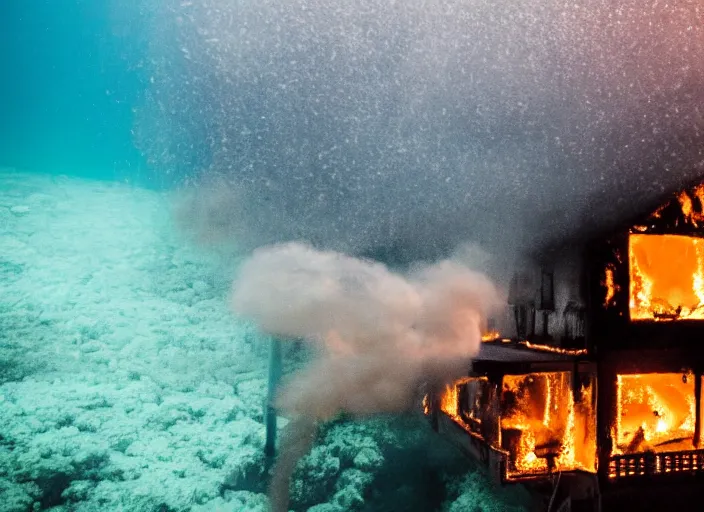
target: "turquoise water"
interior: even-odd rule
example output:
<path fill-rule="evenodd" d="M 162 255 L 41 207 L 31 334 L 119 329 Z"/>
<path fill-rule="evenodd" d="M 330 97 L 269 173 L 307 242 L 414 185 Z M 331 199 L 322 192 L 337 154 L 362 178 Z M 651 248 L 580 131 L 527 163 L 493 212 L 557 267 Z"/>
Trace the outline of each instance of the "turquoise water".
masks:
<path fill-rule="evenodd" d="M 71 1 L 60 2 L 5 0 L 0 7 L 0 67 L 3 71 L 0 83 L 0 165 L 42 172 L 63 173 L 98 178 L 127 178 L 146 170 L 145 160 L 135 147 L 132 135 L 132 111 L 144 88 L 144 78 L 137 67 L 140 57 L 135 41 L 125 41 L 111 2 Z"/>

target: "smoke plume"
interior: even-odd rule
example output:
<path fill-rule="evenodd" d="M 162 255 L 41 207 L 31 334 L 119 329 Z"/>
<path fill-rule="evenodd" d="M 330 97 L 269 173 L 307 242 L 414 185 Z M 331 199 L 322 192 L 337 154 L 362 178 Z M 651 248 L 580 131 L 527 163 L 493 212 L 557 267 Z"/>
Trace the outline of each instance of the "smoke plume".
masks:
<path fill-rule="evenodd" d="M 273 512 L 289 512 L 289 482 L 298 461 L 309 451 L 313 444 L 315 434 L 317 430 L 315 422 L 307 417 L 296 418 L 287 425 L 282 433 L 281 448 L 272 476 L 269 493 L 270 499 L 270 507 Z"/>
<path fill-rule="evenodd" d="M 470 360 L 478 351 L 486 317 L 501 306 L 500 294 L 486 276 L 450 260 L 414 270 L 406 277 L 393 273 L 379 263 L 357 259 L 340 253 L 318 251 L 297 242 L 256 250 L 242 266 L 234 286 L 232 304 L 236 312 L 257 322 L 263 330 L 276 335 L 308 339 L 320 349 L 320 357 L 286 383 L 277 400 L 277 406 L 296 419 L 295 425 L 327 420 L 342 412 L 358 416 L 407 410 L 412 404 L 421 381 L 441 382 L 455 378 L 466 371 Z M 282 451 L 272 482 L 272 502 L 285 503 L 288 480 L 305 443 L 290 442 L 291 449 Z M 293 427 L 292 439 L 308 439 L 308 429 L 297 430 Z"/>
<path fill-rule="evenodd" d="M 501 305 L 499 294 L 487 277 L 451 261 L 444 261 L 415 271 L 406 277 L 394 274 L 381 264 L 358 259 L 338 253 L 317 251 L 305 245 L 291 243 L 258 250 L 242 266 L 234 286 L 233 307 L 238 314 L 252 319 L 266 332 L 280 336 L 305 338 L 321 348 L 322 356 L 289 382 L 279 398 L 279 406 L 291 414 L 318 420 L 330 419 L 341 411 L 358 415 L 404 410 L 409 406 L 420 378 L 451 379 L 456 372 L 466 370 L 466 365 L 478 350 L 485 319 Z"/>

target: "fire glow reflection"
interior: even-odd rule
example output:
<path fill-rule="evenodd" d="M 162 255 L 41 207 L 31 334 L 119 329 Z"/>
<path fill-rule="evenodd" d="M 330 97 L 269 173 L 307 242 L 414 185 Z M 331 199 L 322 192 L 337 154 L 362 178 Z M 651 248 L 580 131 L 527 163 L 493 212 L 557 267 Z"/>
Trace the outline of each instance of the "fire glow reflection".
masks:
<path fill-rule="evenodd" d="M 630 234 L 629 239 L 630 289 L 629 311 L 631 320 L 697 320 L 704 319 L 704 239 L 678 235 L 654 235 Z"/>

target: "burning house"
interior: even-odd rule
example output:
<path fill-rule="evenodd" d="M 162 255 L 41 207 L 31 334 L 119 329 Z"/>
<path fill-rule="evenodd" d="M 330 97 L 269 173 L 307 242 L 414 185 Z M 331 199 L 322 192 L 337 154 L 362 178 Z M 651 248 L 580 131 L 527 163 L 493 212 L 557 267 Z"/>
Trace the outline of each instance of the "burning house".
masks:
<path fill-rule="evenodd" d="M 498 483 L 522 483 L 534 491 L 543 510 L 617 510 L 625 503 L 633 510 L 652 510 L 661 498 L 671 506 L 678 500 L 691 500 L 704 476 L 704 449 L 702 435 L 702 384 L 704 369 L 704 183 L 667 197 L 659 208 L 605 234 L 574 246 L 579 258 L 565 257 L 575 251 L 554 251 L 541 257 L 538 278 L 517 274 L 509 291 L 517 335 L 505 339 L 495 332 L 486 335 L 482 348 L 466 377 L 426 395 L 423 408 L 435 429 L 485 465 Z"/>

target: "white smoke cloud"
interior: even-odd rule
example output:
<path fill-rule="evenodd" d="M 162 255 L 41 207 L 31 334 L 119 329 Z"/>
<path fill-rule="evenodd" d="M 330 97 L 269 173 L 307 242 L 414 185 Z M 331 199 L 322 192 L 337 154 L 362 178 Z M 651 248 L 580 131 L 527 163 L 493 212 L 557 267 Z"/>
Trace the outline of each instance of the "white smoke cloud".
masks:
<path fill-rule="evenodd" d="M 467 363 L 478 351 L 487 316 L 501 308 L 501 295 L 487 277 L 458 263 L 448 260 L 416 270 L 406 277 L 392 273 L 383 265 L 333 252 L 320 252 L 298 242 L 257 250 L 242 266 L 234 286 L 232 305 L 236 312 L 257 322 L 263 330 L 276 335 L 306 338 L 321 348 L 321 357 L 289 382 L 280 395 L 278 405 L 290 414 L 324 421 L 342 412 L 360 415 L 404 410 L 410 406 L 420 380 L 445 380 L 465 370 Z"/>
<path fill-rule="evenodd" d="M 297 461 L 311 446 L 316 422 L 329 420 L 342 411 L 356 416 L 407 410 L 412 404 L 421 380 L 436 383 L 451 380 L 466 372 L 469 361 L 478 352 L 487 316 L 501 308 L 501 295 L 487 277 L 457 262 L 448 260 L 416 269 L 406 277 L 393 273 L 383 265 L 334 252 L 321 252 L 299 242 L 258 249 L 241 267 L 233 288 L 232 306 L 236 313 L 256 321 L 263 330 L 276 335 L 305 338 L 320 348 L 320 357 L 286 383 L 278 396 L 277 406 L 294 419 L 287 429 L 270 485 L 271 508 L 275 512 L 288 511 L 288 484 Z M 481 253 L 466 249 L 460 253 L 465 260 L 476 260 Z"/>

